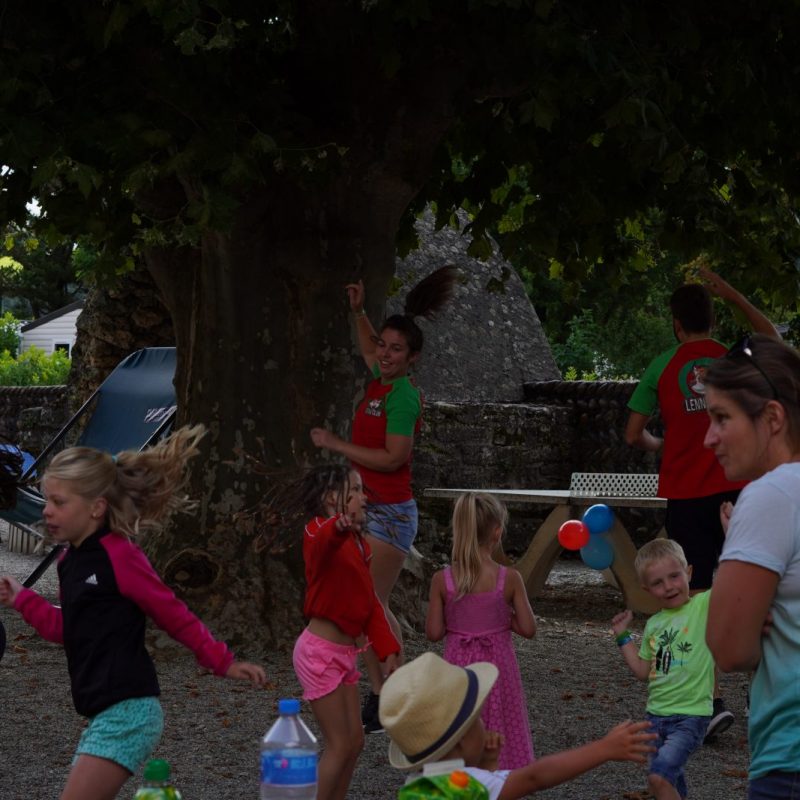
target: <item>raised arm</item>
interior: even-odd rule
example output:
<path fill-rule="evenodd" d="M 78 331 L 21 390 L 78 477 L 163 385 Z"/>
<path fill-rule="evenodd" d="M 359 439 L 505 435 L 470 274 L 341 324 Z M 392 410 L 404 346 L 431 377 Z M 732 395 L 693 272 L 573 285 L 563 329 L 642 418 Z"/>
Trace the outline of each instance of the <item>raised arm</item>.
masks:
<path fill-rule="evenodd" d="M 716 273 L 704 267 L 697 271 L 701 279 L 711 293 L 740 309 L 748 321 L 753 331 L 766 335 L 778 340 L 782 338 L 772 322 L 743 295 Z"/>
<path fill-rule="evenodd" d="M 370 371 L 376 362 L 376 346 L 375 341 L 377 334 L 364 309 L 365 294 L 363 281 L 359 279 L 358 283 L 348 284 L 345 288 L 347 292 L 356 328 L 359 346 L 363 358 Z"/>
<path fill-rule="evenodd" d="M 629 636 L 625 636 L 622 643 L 618 642 L 618 646 L 625 661 L 636 678 L 641 681 L 647 681 L 650 673 L 651 662 L 640 657 L 635 643 Z M 616 615 L 612 620 L 612 630 L 618 638 L 624 634 L 629 633 L 628 628 L 634 616 L 630 610 L 626 610 Z"/>

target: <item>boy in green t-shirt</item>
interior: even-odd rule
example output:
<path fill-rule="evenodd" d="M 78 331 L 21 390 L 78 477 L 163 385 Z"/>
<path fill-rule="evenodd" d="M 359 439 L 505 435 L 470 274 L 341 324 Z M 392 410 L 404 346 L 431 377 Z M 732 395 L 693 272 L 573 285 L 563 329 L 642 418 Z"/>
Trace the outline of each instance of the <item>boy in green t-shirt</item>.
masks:
<path fill-rule="evenodd" d="M 648 682 L 647 716 L 659 738 L 656 742 L 657 751 L 652 758 L 648 778 L 649 790 L 657 800 L 676 800 L 688 796 L 684 770 L 688 757 L 702 744 L 713 709 L 714 662 L 705 640 L 710 590 L 691 596 L 689 586 L 691 571 L 681 546 L 672 539 L 656 539 L 643 546 L 637 555 L 635 569 L 644 589 L 657 599 L 663 609 L 651 617 L 646 624 L 638 653 L 627 627 L 632 619 L 632 612 L 627 610 L 615 616 L 611 622 L 617 643 L 630 669 L 639 680 Z"/>

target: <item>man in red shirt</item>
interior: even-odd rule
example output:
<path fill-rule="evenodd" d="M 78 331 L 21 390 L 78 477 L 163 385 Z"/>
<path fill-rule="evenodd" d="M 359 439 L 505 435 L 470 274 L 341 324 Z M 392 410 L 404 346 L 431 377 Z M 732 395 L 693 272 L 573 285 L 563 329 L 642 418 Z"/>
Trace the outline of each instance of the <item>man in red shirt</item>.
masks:
<path fill-rule="evenodd" d="M 709 362 L 726 354 L 728 348 L 710 337 L 714 322 L 712 294 L 739 308 L 755 331 L 780 339 L 773 324 L 739 292 L 711 270 L 701 269 L 700 276 L 704 284 L 687 284 L 676 289 L 670 300 L 676 345 L 655 358 L 646 369 L 628 404 L 630 412 L 625 432 L 625 440 L 629 445 L 661 454 L 658 495 L 667 498 L 665 526 L 668 537 L 681 544 L 693 569 L 690 586 L 693 593 L 710 588 L 724 539 L 719 513 L 721 504 L 726 501 L 734 502 L 744 484 L 728 482 L 714 454 L 702 445 L 708 425 L 702 373 Z M 725 710 L 721 698 L 716 697 L 707 739 L 727 728 L 733 722 L 733 715 Z M 665 429 L 663 439 L 649 431 L 646 426 L 658 406 Z"/>

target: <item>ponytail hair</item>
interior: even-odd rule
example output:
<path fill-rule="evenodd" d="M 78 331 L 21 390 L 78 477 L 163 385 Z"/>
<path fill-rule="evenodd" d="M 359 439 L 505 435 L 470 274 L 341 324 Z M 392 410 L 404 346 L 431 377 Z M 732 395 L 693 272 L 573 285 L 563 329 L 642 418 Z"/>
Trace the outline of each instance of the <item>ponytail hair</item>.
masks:
<path fill-rule="evenodd" d="M 112 530 L 133 537 L 142 531 L 156 527 L 177 510 L 190 511 L 195 504 L 182 492 L 187 480 L 186 467 L 189 460 L 199 454 L 198 444 L 207 431 L 201 424 L 193 427 L 182 427 L 152 447 L 142 451 L 124 451 L 114 456 L 93 448 L 83 447 L 68 448 L 55 456 L 45 470 L 42 481 L 52 478 L 69 482 L 74 492 L 89 501 L 103 497 L 108 504 L 107 522 Z"/>
<path fill-rule="evenodd" d="M 404 336 L 412 354 L 420 352 L 423 347 L 424 339 L 422 331 L 414 321 L 416 317 L 432 318 L 452 297 L 460 271 L 454 265 L 447 265 L 438 269 L 419 282 L 409 292 L 404 303 L 404 313 L 390 316 L 382 324 L 381 331 L 388 329 L 396 330 Z"/>
<path fill-rule="evenodd" d="M 506 507 L 491 494 L 469 492 L 460 496 L 455 504 L 452 519 L 453 541 L 451 556 L 451 563 L 456 569 L 454 575 L 458 597 L 472 592 L 480 575 L 481 563 L 480 547 L 488 543 L 497 525 L 505 531 L 508 515 Z"/>

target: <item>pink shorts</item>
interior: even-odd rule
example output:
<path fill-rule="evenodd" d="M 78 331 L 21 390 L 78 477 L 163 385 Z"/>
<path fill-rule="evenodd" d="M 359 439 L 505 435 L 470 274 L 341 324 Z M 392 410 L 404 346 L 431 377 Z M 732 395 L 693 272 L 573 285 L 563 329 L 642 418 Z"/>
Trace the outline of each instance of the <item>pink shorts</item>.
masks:
<path fill-rule="evenodd" d="M 361 675 L 357 667 L 357 656 L 365 648 L 335 643 L 318 636 L 305 629 L 296 642 L 293 653 L 293 663 L 296 674 L 303 689 L 303 700 L 313 701 L 329 694 L 335 690 L 342 684 L 350 685 L 357 684 Z"/>

